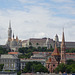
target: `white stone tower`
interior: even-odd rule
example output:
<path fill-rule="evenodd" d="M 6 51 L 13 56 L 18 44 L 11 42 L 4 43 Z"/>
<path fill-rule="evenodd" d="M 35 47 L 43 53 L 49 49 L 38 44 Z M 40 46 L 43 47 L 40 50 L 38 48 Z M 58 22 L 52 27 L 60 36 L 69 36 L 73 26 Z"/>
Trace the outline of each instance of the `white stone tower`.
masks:
<path fill-rule="evenodd" d="M 55 40 L 56 46 L 59 47 L 59 39 L 57 34 L 56 33 Z"/>
<path fill-rule="evenodd" d="M 11 21 L 9 21 L 9 25 L 8 32 L 8 40 L 12 39 L 12 32 L 11 25 Z"/>

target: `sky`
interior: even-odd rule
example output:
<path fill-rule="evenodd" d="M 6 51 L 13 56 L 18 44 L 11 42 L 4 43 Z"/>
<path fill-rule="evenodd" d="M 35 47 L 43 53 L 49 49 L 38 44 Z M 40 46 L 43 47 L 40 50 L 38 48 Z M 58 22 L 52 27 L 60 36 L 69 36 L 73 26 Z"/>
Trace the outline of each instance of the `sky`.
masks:
<path fill-rule="evenodd" d="M 8 30 L 9 24 L 9 20 L 11 20 L 12 34 L 14 33 L 15 37 L 18 36 L 19 39 L 22 40 L 26 40 L 30 38 L 41 38 L 45 37 L 49 38 L 54 39 L 56 34 L 58 35 L 60 42 L 62 38 L 63 27 L 64 28 L 65 40 L 67 41 L 71 41 L 75 42 L 75 0 L 0 0 L 0 43 L 1 45 L 6 44 L 8 36 Z"/>

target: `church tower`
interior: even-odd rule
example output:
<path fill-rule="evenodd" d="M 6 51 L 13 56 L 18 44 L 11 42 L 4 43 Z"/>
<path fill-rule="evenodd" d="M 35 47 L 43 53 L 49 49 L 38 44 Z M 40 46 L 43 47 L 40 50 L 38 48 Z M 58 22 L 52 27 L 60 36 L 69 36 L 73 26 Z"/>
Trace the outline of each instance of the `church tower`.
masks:
<path fill-rule="evenodd" d="M 61 63 L 64 63 L 65 65 L 66 61 L 66 56 L 65 47 L 66 49 L 65 45 L 65 41 L 64 34 L 64 29 L 63 31 L 62 37 L 61 48 Z"/>
<path fill-rule="evenodd" d="M 9 25 L 8 32 L 8 40 L 11 40 L 12 38 L 12 32 L 11 25 L 11 21 L 9 21 Z"/>
<path fill-rule="evenodd" d="M 59 39 L 57 34 L 56 33 L 55 40 L 56 46 L 59 47 Z"/>

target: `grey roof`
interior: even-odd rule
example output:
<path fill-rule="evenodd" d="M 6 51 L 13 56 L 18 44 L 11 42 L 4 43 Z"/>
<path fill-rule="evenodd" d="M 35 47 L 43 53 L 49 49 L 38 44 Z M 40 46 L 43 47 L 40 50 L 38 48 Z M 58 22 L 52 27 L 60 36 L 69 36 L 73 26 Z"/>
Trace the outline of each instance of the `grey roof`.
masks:
<path fill-rule="evenodd" d="M 8 58 L 12 59 L 16 59 L 18 57 L 15 55 L 8 55 L 10 54 L 6 55 L 5 54 L 0 56 L 2 57 L 0 58 L 7 58 L 8 60 Z"/>
<path fill-rule="evenodd" d="M 35 61 L 40 62 L 46 62 L 46 60 L 44 59 L 21 59 L 21 62 L 31 62 Z"/>

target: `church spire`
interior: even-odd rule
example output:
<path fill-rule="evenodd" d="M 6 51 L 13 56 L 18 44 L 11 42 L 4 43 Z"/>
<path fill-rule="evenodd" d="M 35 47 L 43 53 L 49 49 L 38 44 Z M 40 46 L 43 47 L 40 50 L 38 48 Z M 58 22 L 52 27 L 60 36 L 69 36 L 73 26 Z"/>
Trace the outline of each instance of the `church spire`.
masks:
<path fill-rule="evenodd" d="M 18 43 L 18 36 L 16 36 L 16 40 Z"/>
<path fill-rule="evenodd" d="M 11 30 L 11 20 L 9 20 L 9 27 Z"/>
<path fill-rule="evenodd" d="M 13 40 L 14 38 L 14 32 L 13 34 Z"/>
<path fill-rule="evenodd" d="M 64 32 L 64 28 L 63 30 L 62 36 L 61 49 L 61 63 L 66 63 L 66 56 L 65 47 L 65 43 Z"/>
<path fill-rule="evenodd" d="M 8 40 L 12 39 L 12 32 L 11 25 L 11 21 L 9 21 L 9 25 L 8 32 Z"/>
<path fill-rule="evenodd" d="M 64 27 L 63 29 L 62 40 L 62 45 L 66 46 L 65 45 L 65 41 L 64 34 Z"/>

